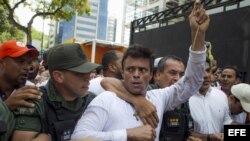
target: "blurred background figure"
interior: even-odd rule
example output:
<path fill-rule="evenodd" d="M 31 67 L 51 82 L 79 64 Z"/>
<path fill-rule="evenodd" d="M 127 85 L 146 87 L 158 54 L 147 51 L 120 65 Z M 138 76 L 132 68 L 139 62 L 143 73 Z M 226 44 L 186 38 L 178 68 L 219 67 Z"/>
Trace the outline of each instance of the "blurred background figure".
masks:
<path fill-rule="evenodd" d="M 241 82 L 241 79 L 239 71 L 237 67 L 235 66 L 231 66 L 231 65 L 229 66 L 225 66 L 222 70 L 220 80 L 220 84 L 221 88 L 220 89 L 224 92 L 225 92 L 226 95 L 230 95 L 230 90 L 232 86 Z"/>
<path fill-rule="evenodd" d="M 97 77 L 96 70 L 93 70 L 90 74 L 90 79 L 93 79 Z"/>
<path fill-rule="evenodd" d="M 31 57 L 31 63 L 29 67 L 28 74 L 28 78 L 26 82 L 26 85 L 34 85 L 36 84 L 35 79 L 37 77 L 39 70 L 40 66 L 38 58 L 38 56 L 35 56 Z M 32 49 L 37 52 L 38 55 L 39 53 L 39 52 L 33 45 L 29 44 L 25 45 L 30 49 Z"/>
<path fill-rule="evenodd" d="M 35 82 L 36 80 L 36 84 L 38 87 L 46 85 L 47 82 L 50 77 L 50 74 L 49 73 L 47 61 L 48 51 L 44 52 L 42 56 L 43 56 L 42 61 L 40 63 L 39 71 L 39 75 L 37 76 Z"/>

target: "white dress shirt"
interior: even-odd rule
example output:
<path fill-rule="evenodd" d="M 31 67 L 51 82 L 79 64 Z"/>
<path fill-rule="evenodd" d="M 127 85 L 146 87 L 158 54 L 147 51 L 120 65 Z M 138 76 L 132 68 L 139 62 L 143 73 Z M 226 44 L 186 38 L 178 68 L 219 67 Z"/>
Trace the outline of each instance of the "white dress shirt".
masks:
<path fill-rule="evenodd" d="M 236 115 L 231 115 L 232 119 L 237 122 L 243 124 L 247 123 L 246 122 L 247 117 L 247 113 L 246 112 L 242 112 Z"/>
<path fill-rule="evenodd" d="M 91 102 L 78 122 L 72 135 L 72 139 L 88 138 L 92 138 L 104 140 L 121 141 L 127 141 L 127 134 L 126 129 L 140 126 L 144 125 L 140 119 L 137 120 L 134 116 L 135 110 L 130 104 L 116 96 L 114 92 L 105 91 L 97 97 Z M 185 74 L 178 82 L 171 86 L 163 89 L 158 89 L 152 90 L 147 92 L 146 97 L 151 102 L 155 105 L 157 110 L 157 114 L 159 118 L 159 122 L 158 126 L 156 130 L 157 136 L 155 140 L 158 141 L 159 139 L 159 134 L 163 116 L 163 113 L 168 110 L 172 110 L 179 105 L 187 101 L 190 96 L 197 92 L 201 85 L 203 81 L 204 67 L 206 54 L 205 56 L 206 51 L 196 52 L 190 50 L 190 54 L 188 63 L 187 68 Z"/>
<path fill-rule="evenodd" d="M 224 129 L 224 125 L 231 124 L 232 122 L 232 118 L 231 120 L 229 109 L 228 102 L 226 94 L 222 91 L 214 87 L 210 87 L 205 96 L 198 93 L 198 94 L 192 96 L 189 100 L 189 106 L 191 115 L 193 119 L 194 125 L 194 131 L 197 132 L 204 134 L 207 134 L 222 133 Z"/>
<path fill-rule="evenodd" d="M 101 81 L 102 81 L 104 77 L 97 77 L 95 78 L 90 80 L 89 88 L 88 91 L 89 91 L 97 95 L 98 95 L 106 90 L 101 86 Z"/>

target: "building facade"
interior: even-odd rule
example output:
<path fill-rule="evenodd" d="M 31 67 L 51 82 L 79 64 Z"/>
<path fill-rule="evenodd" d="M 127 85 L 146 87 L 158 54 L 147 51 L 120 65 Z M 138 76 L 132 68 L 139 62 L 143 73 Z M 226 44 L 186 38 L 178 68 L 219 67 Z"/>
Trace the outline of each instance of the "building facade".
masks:
<path fill-rule="evenodd" d="M 72 42 L 72 41 L 81 43 L 87 41 L 95 39 L 104 40 L 106 40 L 107 28 L 108 12 L 107 8 L 108 4 L 108 0 L 89 0 L 89 2 L 91 6 L 91 10 L 90 15 L 85 15 L 87 14 L 81 15 L 75 14 L 71 20 L 69 21 L 62 20 L 58 22 L 53 21 L 50 26 L 50 32 L 49 47 L 53 46 L 56 44 L 58 44 L 66 42 Z"/>
<path fill-rule="evenodd" d="M 130 25 L 131 21 L 147 16 L 148 16 L 175 6 L 177 6 L 184 3 L 186 1 L 184 0 L 126 0 L 125 5 L 124 11 L 125 15 L 125 20 L 123 32 L 123 36 L 122 43 L 127 44 L 129 44 L 130 32 Z"/>
<path fill-rule="evenodd" d="M 108 41 L 115 42 L 116 37 L 116 33 L 117 19 L 113 17 L 109 17 L 108 20 L 107 29 L 106 40 Z"/>

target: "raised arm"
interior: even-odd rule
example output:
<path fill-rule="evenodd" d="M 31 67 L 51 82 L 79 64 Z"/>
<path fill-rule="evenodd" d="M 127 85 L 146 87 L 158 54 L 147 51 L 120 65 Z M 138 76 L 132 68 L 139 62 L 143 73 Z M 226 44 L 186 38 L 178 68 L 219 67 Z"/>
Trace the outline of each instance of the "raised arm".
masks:
<path fill-rule="evenodd" d="M 122 81 L 115 78 L 107 77 L 105 77 L 101 82 L 102 87 L 107 90 L 115 92 L 117 95 L 117 96 L 126 101 L 132 104 L 135 108 L 137 112 L 137 114 L 144 124 L 144 125 L 148 124 L 155 128 L 156 128 L 159 121 L 157 114 L 157 111 L 154 105 L 149 101 L 145 99 L 145 97 L 140 95 L 136 96 L 133 95 L 128 92 L 125 88 L 122 83 L 123 83 Z"/>
<path fill-rule="evenodd" d="M 185 71 L 185 75 L 178 81 L 168 89 L 163 94 L 165 97 L 166 101 L 165 110 L 172 110 L 176 107 L 185 102 L 189 99 L 188 98 L 197 93 L 203 81 L 203 77 L 205 68 L 206 53 L 205 42 L 205 35 L 209 25 L 209 18 L 202 6 L 201 7 L 200 1 L 196 1 L 194 5 L 194 7 L 190 15 L 189 16 L 189 23 L 191 30 L 191 35 L 192 45 L 190 49 L 189 50 L 189 56 L 186 69 Z"/>
<path fill-rule="evenodd" d="M 201 4 L 200 0 L 196 0 L 194 7 L 190 15 L 189 16 L 189 22 L 191 30 L 192 44 L 192 50 L 195 51 L 200 51 L 204 50 L 205 34 L 209 26 L 209 24 L 210 20 L 208 15 L 206 14 L 205 10 Z"/>

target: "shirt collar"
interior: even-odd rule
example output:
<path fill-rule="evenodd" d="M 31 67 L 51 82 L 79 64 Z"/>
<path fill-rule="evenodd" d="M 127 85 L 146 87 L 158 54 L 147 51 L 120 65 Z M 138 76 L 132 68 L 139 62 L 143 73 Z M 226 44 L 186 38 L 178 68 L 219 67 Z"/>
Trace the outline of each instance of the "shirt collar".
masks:
<path fill-rule="evenodd" d="M 81 97 L 76 98 L 74 101 L 65 101 L 63 97 L 58 91 L 55 87 L 54 82 L 53 84 L 53 80 L 50 79 L 46 85 L 45 87 L 50 101 L 52 101 L 56 102 L 61 103 L 61 105 L 67 109 L 74 111 L 79 109 L 82 105 L 84 102 L 83 98 Z"/>

